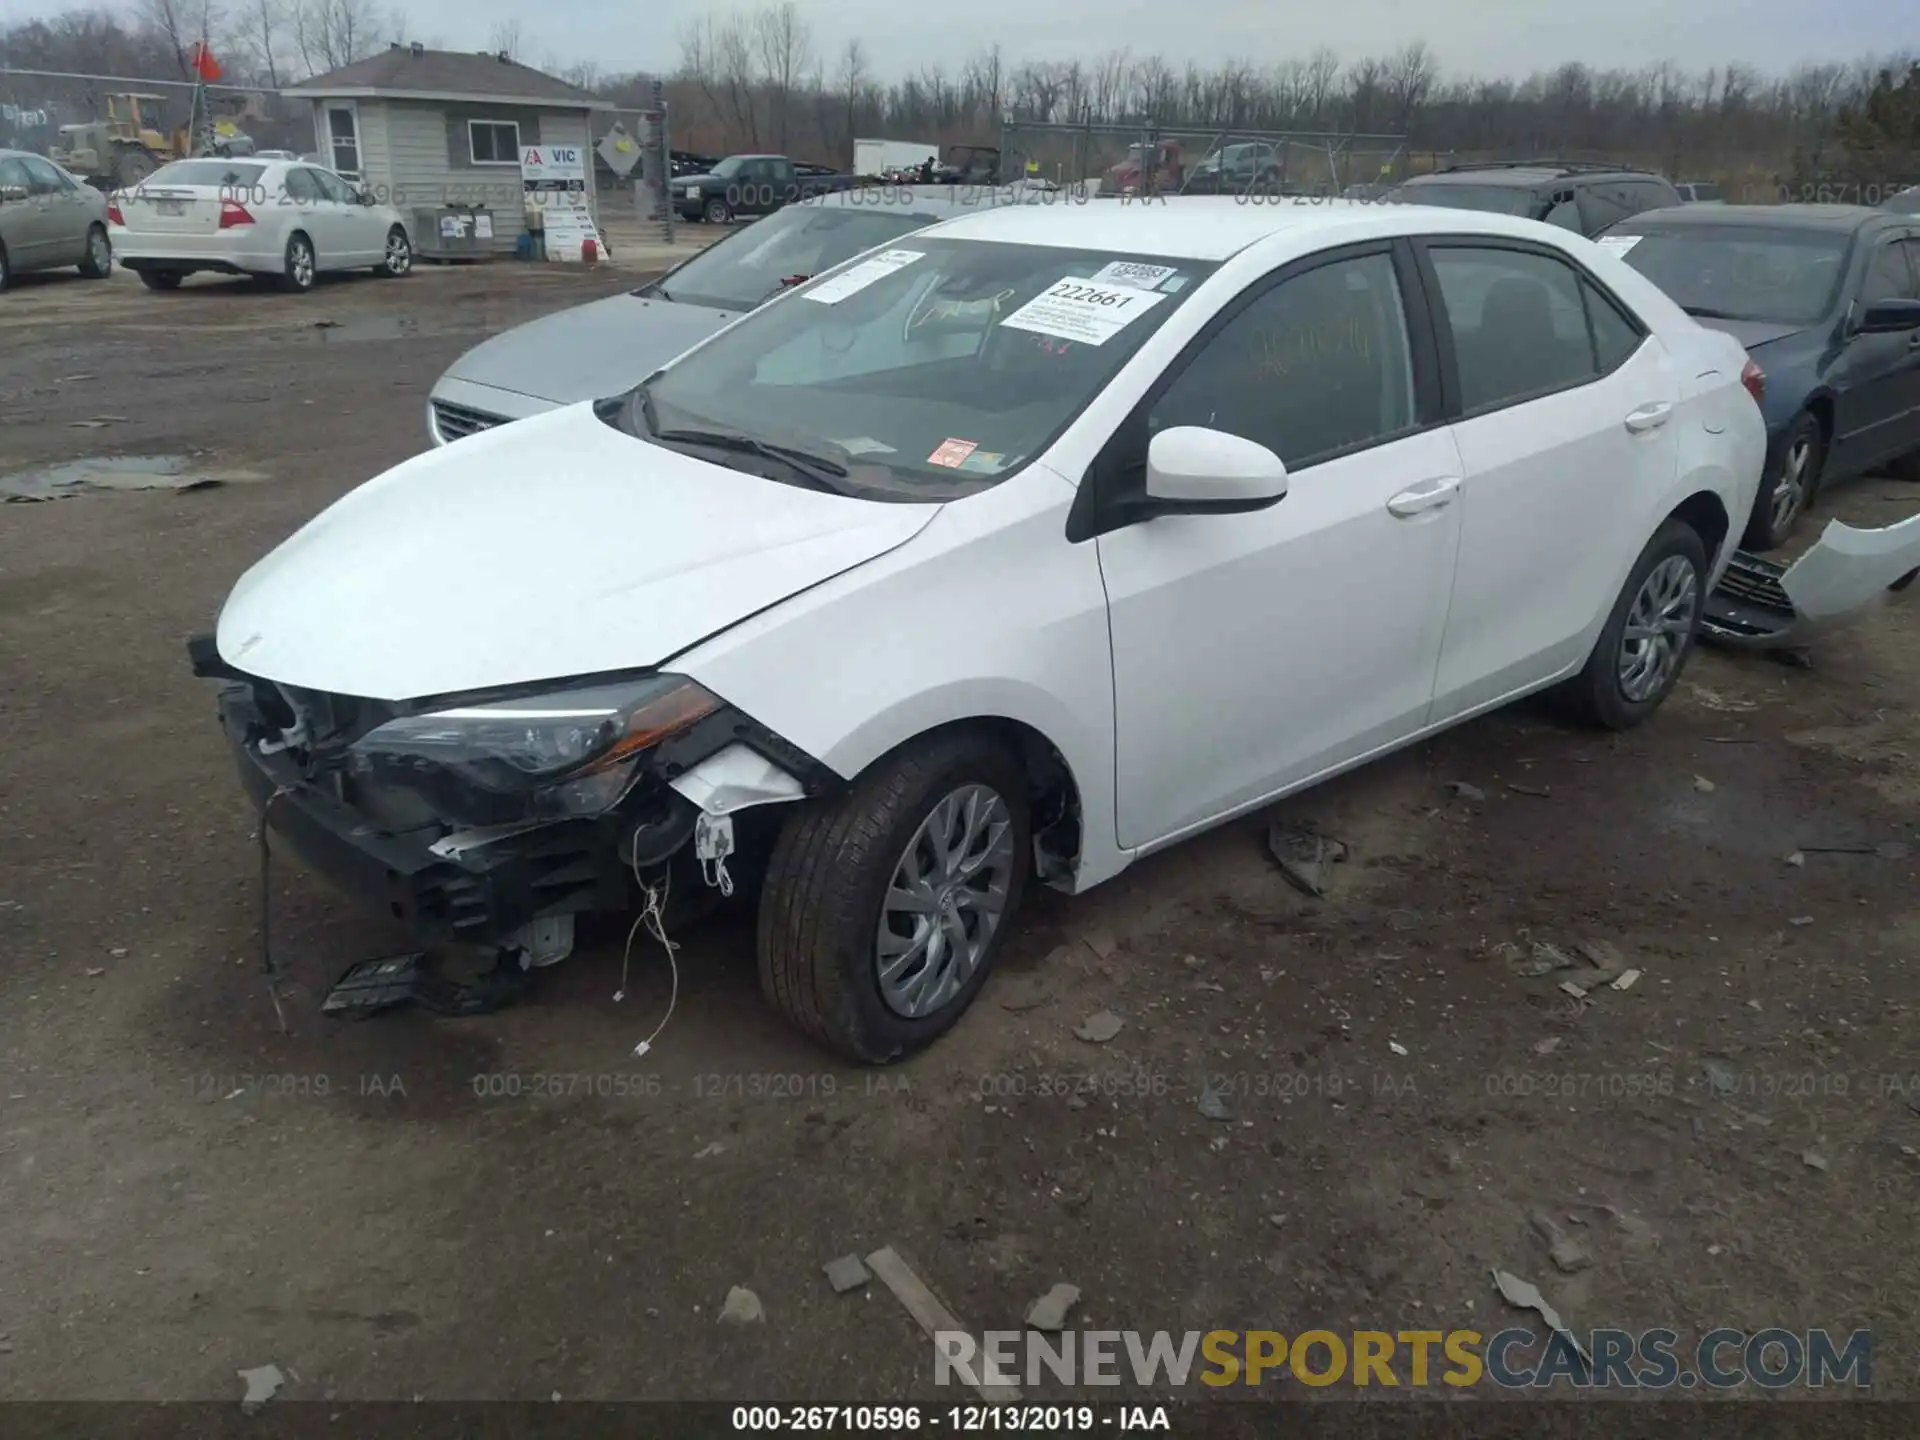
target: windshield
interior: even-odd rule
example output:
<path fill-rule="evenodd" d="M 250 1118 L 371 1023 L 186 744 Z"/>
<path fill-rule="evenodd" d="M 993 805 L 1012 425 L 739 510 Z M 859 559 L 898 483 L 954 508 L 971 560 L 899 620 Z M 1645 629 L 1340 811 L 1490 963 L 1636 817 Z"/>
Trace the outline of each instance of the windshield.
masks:
<path fill-rule="evenodd" d="M 260 164 L 238 163 L 222 159 L 179 161 L 162 166 L 146 177 L 145 184 L 152 186 L 178 185 L 252 187 L 258 184 L 267 167 Z"/>
<path fill-rule="evenodd" d="M 1532 193 L 1524 187 L 1442 183 L 1406 184 L 1393 191 L 1388 198 L 1395 202 L 1471 210 L 1526 217 L 1533 215 L 1536 205 Z"/>
<path fill-rule="evenodd" d="M 737 172 L 745 162 L 740 156 L 729 156 L 713 166 L 709 173 L 717 177 L 728 177 Z"/>
<path fill-rule="evenodd" d="M 873 207 L 802 206 L 785 208 L 714 245 L 641 293 L 675 301 L 726 309 L 750 309 L 778 293 L 785 285 L 823 273 L 863 252 L 932 224 L 935 218 Z"/>
<path fill-rule="evenodd" d="M 821 470 L 836 477 L 829 487 L 876 500 L 950 500 L 993 485 L 1044 450 L 1216 265 L 1211 262 L 920 236 L 827 277 L 736 324 L 644 384 L 621 406 L 618 423 L 632 433 L 789 483 L 819 482 Z M 740 438 L 800 453 L 811 464 L 806 476 L 742 449 Z M 675 432 L 731 437 L 731 450 L 672 438 Z"/>
<path fill-rule="evenodd" d="M 1609 243 L 1623 249 L 1622 257 L 1689 313 L 1705 318 L 1807 325 L 1829 312 L 1844 268 L 1850 237 L 1838 232 L 1745 226 L 1689 226 L 1633 236 L 1610 231 Z"/>

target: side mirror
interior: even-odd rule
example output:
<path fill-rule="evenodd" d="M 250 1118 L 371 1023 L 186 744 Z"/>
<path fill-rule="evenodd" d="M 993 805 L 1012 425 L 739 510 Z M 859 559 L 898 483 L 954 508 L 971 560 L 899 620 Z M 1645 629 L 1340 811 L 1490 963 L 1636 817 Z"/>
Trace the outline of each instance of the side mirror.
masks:
<path fill-rule="evenodd" d="M 1920 329 L 1920 300 L 1895 298 L 1877 301 L 1867 306 L 1857 327 L 1857 333 L 1895 333 Z"/>
<path fill-rule="evenodd" d="M 1146 497 L 1160 513 L 1237 513 L 1264 508 L 1281 500 L 1288 491 L 1286 465 L 1269 448 L 1229 433 L 1201 427 L 1182 426 L 1166 429 L 1153 436 L 1148 447 Z"/>

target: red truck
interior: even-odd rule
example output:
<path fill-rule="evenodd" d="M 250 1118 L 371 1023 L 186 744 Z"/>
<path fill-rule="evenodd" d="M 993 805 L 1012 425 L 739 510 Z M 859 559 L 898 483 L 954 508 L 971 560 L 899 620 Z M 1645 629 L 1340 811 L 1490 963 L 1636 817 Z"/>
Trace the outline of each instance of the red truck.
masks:
<path fill-rule="evenodd" d="M 1184 180 L 1184 170 L 1180 142 L 1168 139 L 1155 143 L 1139 142 L 1130 146 L 1126 156 L 1103 174 L 1098 192 L 1103 196 L 1129 196 L 1179 193 Z"/>

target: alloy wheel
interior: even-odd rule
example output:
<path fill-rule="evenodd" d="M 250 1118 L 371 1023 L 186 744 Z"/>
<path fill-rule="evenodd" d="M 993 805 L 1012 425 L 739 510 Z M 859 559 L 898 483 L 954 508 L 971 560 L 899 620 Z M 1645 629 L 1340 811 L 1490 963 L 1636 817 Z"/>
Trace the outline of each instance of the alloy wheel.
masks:
<path fill-rule="evenodd" d="M 1786 450 L 1770 498 L 1771 523 L 1775 535 L 1784 536 L 1804 505 L 1807 497 L 1807 482 L 1812 460 L 1814 443 L 1811 437 L 1800 434 Z"/>
<path fill-rule="evenodd" d="M 1617 671 L 1621 692 L 1629 702 L 1641 703 L 1659 694 L 1673 677 L 1692 634 L 1700 604 L 1699 574 L 1686 555 L 1670 555 L 1649 571 L 1631 605 L 1622 635 Z"/>
<path fill-rule="evenodd" d="M 110 242 L 104 232 L 96 230 L 91 233 L 89 239 L 89 259 L 93 269 L 103 276 L 110 271 L 112 258 Z"/>
<path fill-rule="evenodd" d="M 935 804 L 915 832 L 896 865 L 882 907 L 875 943 L 875 973 L 881 997 L 890 1010 L 909 1019 L 922 1019 L 940 1010 L 964 987 L 981 962 L 1005 914 L 1014 874 L 1013 820 L 1006 800 L 990 786 L 971 782 L 952 791 Z"/>
<path fill-rule="evenodd" d="M 396 231 L 388 237 L 386 248 L 385 265 L 390 274 L 397 276 L 406 274 L 411 266 L 411 252 L 409 243 L 404 235 Z"/>
<path fill-rule="evenodd" d="M 314 257 L 310 246 L 296 239 L 291 248 L 289 258 L 289 266 L 296 287 L 303 290 L 310 286 L 314 279 Z"/>

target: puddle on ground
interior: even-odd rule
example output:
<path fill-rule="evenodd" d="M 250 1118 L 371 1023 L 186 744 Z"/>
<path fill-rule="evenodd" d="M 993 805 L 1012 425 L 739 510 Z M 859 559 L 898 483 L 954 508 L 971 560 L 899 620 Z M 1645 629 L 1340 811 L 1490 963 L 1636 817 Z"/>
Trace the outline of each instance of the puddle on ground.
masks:
<path fill-rule="evenodd" d="M 187 491 L 208 488 L 231 482 L 259 480 L 267 477 L 255 471 L 196 468 L 189 456 L 177 454 L 91 457 L 30 469 L 0 473 L 0 501 L 21 502 L 53 500 L 78 495 L 151 490 Z"/>
<path fill-rule="evenodd" d="M 423 328 L 419 319 L 409 315 L 374 314 L 337 321 L 324 319 L 312 322 L 311 333 L 319 342 L 326 343 L 409 338 L 424 334 L 439 333 L 444 327 Z"/>

